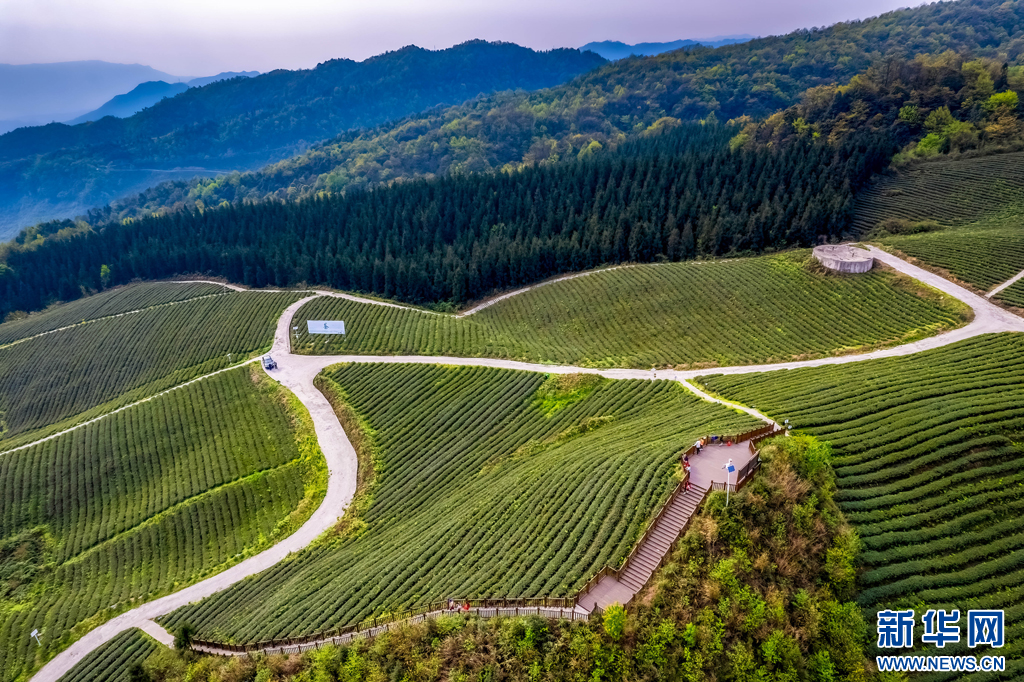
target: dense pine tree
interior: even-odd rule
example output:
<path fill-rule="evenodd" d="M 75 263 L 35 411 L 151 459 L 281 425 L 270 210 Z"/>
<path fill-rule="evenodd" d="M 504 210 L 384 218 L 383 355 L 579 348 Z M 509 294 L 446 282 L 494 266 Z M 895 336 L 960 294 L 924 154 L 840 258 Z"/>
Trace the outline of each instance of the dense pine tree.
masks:
<path fill-rule="evenodd" d="M 530 283 L 551 275 L 615 262 L 689 258 L 753 252 L 810 242 L 839 234 L 850 220 L 853 190 L 888 162 L 895 147 L 886 136 L 853 136 L 837 147 L 807 139 L 775 150 L 729 151 L 726 144 L 735 128 L 689 124 L 676 131 L 622 145 L 617 153 L 508 173 L 475 174 L 400 183 L 375 190 L 289 202 L 252 203 L 110 224 L 74 234 L 55 234 L 71 222 L 47 224 L 41 232 L 52 234 L 41 243 L 12 248 L 0 273 L 1 312 L 38 309 L 54 299 L 67 300 L 101 287 L 101 267 L 107 264 L 109 285 L 187 273 L 216 275 L 255 287 L 321 284 L 421 303 L 471 300 L 497 289 Z"/>

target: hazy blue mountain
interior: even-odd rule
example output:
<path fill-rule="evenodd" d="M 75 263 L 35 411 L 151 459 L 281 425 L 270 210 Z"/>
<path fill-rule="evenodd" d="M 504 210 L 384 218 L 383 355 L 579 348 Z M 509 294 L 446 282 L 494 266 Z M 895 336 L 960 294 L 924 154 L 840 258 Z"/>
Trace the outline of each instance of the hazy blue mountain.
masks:
<path fill-rule="evenodd" d="M 216 75 L 212 76 L 195 78 L 186 82 L 189 87 L 201 87 L 217 81 L 226 80 L 239 77 L 252 78 L 260 75 L 260 71 L 245 71 L 241 72 L 222 72 Z"/>
<path fill-rule="evenodd" d="M 168 83 L 164 81 L 151 81 L 140 84 L 128 93 L 117 95 L 98 109 L 66 122 L 69 126 L 89 121 L 97 121 L 106 116 L 114 116 L 120 118 L 126 118 L 154 105 L 165 98 L 174 96 L 192 87 L 200 87 L 218 81 L 239 77 L 249 78 L 258 75 L 257 70 L 247 72 L 225 72 L 212 76 L 192 79 L 185 83 Z"/>
<path fill-rule="evenodd" d="M 651 56 L 687 47 L 691 47 L 699 44 L 710 47 L 720 47 L 726 45 L 747 42 L 755 37 L 743 33 L 742 35 L 722 36 L 697 40 L 678 40 L 670 42 L 655 42 L 639 43 L 631 45 L 618 41 L 610 41 L 592 42 L 582 46 L 580 50 L 590 50 L 609 60 L 615 60 L 633 56 Z"/>
<path fill-rule="evenodd" d="M 25 125 L 38 125 L 70 119 L 97 108 L 116 95 L 127 92 L 143 82 L 160 80 L 171 83 L 181 80 L 177 77 L 140 64 L 119 64 L 95 61 L 84 61 L 18 65 L 0 64 L 0 134 Z"/>
<path fill-rule="evenodd" d="M 125 118 L 155 104 L 166 97 L 172 97 L 188 89 L 188 85 L 184 83 L 169 83 L 162 81 L 150 81 L 138 85 L 128 93 L 117 95 L 97 109 L 74 119 L 67 121 L 68 126 L 91 121 L 97 121 L 106 116 L 114 116 L 120 118 Z"/>
<path fill-rule="evenodd" d="M 185 90 L 127 118 L 108 117 L 77 125 L 54 124 L 20 129 L 0 135 L 0 238 L 15 234 L 22 227 L 47 219 L 80 215 L 88 209 L 140 191 L 165 180 L 215 175 L 234 170 L 248 170 L 291 156 L 346 131 L 374 126 L 436 107 L 464 102 L 500 90 L 534 90 L 557 85 L 606 63 L 599 55 L 570 48 L 539 52 L 510 43 L 490 43 L 478 40 L 436 51 L 410 46 L 361 61 L 334 59 L 307 70 L 278 70 L 251 78 L 235 78 Z"/>

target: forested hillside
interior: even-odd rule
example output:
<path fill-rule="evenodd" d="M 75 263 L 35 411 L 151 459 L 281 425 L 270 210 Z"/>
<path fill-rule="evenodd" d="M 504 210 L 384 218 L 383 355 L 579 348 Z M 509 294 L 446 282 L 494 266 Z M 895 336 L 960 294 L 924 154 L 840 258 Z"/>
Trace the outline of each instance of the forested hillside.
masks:
<path fill-rule="evenodd" d="M 193 88 L 126 119 L 110 118 L 73 126 L 58 124 L 16 130 L 0 137 L 0 235 L 9 235 L 19 228 L 42 219 L 71 216 L 168 178 L 166 170 L 186 168 L 188 176 L 256 167 L 299 152 L 312 143 L 332 137 L 344 131 L 375 125 L 444 104 L 454 104 L 488 93 L 503 90 L 545 88 L 564 82 L 605 62 L 599 55 L 564 49 L 541 53 L 512 44 L 475 41 L 444 50 L 430 51 L 411 46 L 360 62 L 343 59 L 331 60 L 309 70 L 279 70 L 253 78 L 238 78 Z"/>
<path fill-rule="evenodd" d="M 687 125 L 673 132 L 632 142 L 616 154 L 507 173 L 462 175 L 408 182 L 350 195 L 333 195 L 295 202 L 249 204 L 106 224 L 103 228 L 59 235 L 27 247 L 10 248 L 0 275 L 0 313 L 41 308 L 53 299 L 69 300 L 108 284 L 194 272 L 213 273 L 257 287 L 315 283 L 376 293 L 413 302 L 462 302 L 501 288 L 527 284 L 555 273 L 623 261 L 675 260 L 804 244 L 839 234 L 850 223 L 853 190 L 887 163 L 893 148 L 885 136 L 852 137 L 839 146 L 800 141 L 780 150 L 730 151 L 725 145 L 734 128 L 709 125 Z"/>
<path fill-rule="evenodd" d="M 276 195 L 279 199 L 388 182 L 397 178 L 512 167 L 535 162 L 550 163 L 615 146 L 637 132 L 714 115 L 720 121 L 748 116 L 759 121 L 796 104 L 823 102 L 818 118 L 836 117 L 852 106 L 835 133 L 838 137 L 870 120 L 872 127 L 881 127 L 872 117 L 879 112 L 855 103 L 861 98 L 844 90 L 833 111 L 830 95 L 836 87 L 892 63 L 913 60 L 918 55 L 941 55 L 950 50 L 961 63 L 984 58 L 999 71 L 1007 63 L 1007 77 L 1013 77 L 1024 63 L 1024 4 L 1018 0 L 960 0 L 887 13 L 874 19 L 836 24 L 830 28 L 805 30 L 714 49 L 681 50 L 652 57 L 627 59 L 606 65 L 562 86 L 534 93 L 502 94 L 476 102 L 422 114 L 376 129 L 348 134 L 254 173 L 228 175 L 217 179 L 166 183 L 129 198 L 95 215 L 91 222 L 197 205 L 206 206 Z M 939 94 L 952 101 L 965 82 L 975 84 L 976 78 L 969 74 L 940 84 Z M 926 98 L 921 101 L 915 132 L 921 137 L 932 102 Z M 898 100 L 886 121 L 895 120 L 904 101 Z M 819 131 L 802 126 L 808 136 Z M 823 92 L 808 89 L 830 86 Z"/>

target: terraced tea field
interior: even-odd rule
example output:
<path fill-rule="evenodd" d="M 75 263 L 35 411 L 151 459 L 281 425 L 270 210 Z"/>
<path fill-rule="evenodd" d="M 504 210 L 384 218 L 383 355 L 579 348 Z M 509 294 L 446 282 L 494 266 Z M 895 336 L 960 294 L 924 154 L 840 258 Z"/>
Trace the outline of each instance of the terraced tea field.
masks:
<path fill-rule="evenodd" d="M 1024 280 L 1020 280 L 1005 289 L 995 296 L 995 298 L 1005 303 L 1024 309 Z"/>
<path fill-rule="evenodd" d="M 131 682 L 129 674 L 131 668 L 134 664 L 143 662 L 158 650 L 159 644 L 141 631 L 133 628 L 124 632 L 79 662 L 68 674 L 61 678 L 61 682 Z"/>
<path fill-rule="evenodd" d="M 224 294 L 230 290 L 216 284 L 200 283 L 185 283 L 177 284 L 156 282 L 134 284 L 55 306 L 48 310 L 33 314 L 26 318 L 0 324 L 0 346 L 31 336 L 78 323 L 170 303 L 206 296 Z"/>
<path fill-rule="evenodd" d="M 974 223 L 922 234 L 886 237 L 879 240 L 885 247 L 918 259 L 928 265 L 947 270 L 958 279 L 982 290 L 987 290 L 1009 279 L 1024 269 L 1024 208 L 1010 208 Z"/>
<path fill-rule="evenodd" d="M 45 442 L 0 456 L 0 663 L 0 678 L 12 681 L 98 623 L 137 603 L 182 587 L 273 543 L 293 530 L 316 508 L 323 494 L 324 465 L 305 409 L 273 382 L 243 367 L 191 384 Z M 42 648 L 25 635 L 35 629 L 41 631 Z"/>
<path fill-rule="evenodd" d="M 894 218 L 916 221 L 931 219 L 948 224 L 964 223 L 976 221 L 991 213 L 1001 211 L 1006 205 L 1024 202 L 1024 153 L 1017 152 L 970 159 L 921 163 L 902 170 L 896 176 L 884 178 L 857 194 L 853 228 L 862 232 L 869 232 L 883 219 Z"/>
<path fill-rule="evenodd" d="M 603 565 L 622 561 L 653 511 L 673 486 L 679 453 L 701 433 L 741 431 L 760 424 L 749 416 L 700 400 L 674 382 L 608 381 L 590 375 L 545 379 L 545 375 L 496 369 L 421 365 L 352 365 L 328 369 L 326 391 L 344 399 L 369 429 L 377 476 L 362 504 L 361 518 L 349 523 L 349 530 L 327 543 L 311 547 L 259 575 L 160 620 L 169 628 L 186 621 L 198 627 L 201 637 L 243 641 L 302 634 L 352 622 L 392 608 L 449 596 L 570 596 Z"/>
<path fill-rule="evenodd" d="M 300 330 L 293 350 L 309 354 L 418 354 L 475 357 L 482 356 L 593 367 L 714 364 L 727 365 L 790 360 L 904 342 L 959 326 L 964 320 L 961 304 L 921 296 L 891 274 L 879 271 L 856 277 L 817 275 L 806 268 L 807 252 L 727 262 L 666 264 L 615 269 L 542 286 L 501 301 L 464 319 L 321 297 L 305 305 L 294 318 Z M 308 335 L 305 323 L 307 319 L 337 319 L 346 321 L 346 336 Z"/>
<path fill-rule="evenodd" d="M 760 409 L 776 419 L 790 418 L 796 427 L 832 442 L 842 510 L 864 540 L 859 602 L 871 620 L 877 608 L 922 608 L 1005 609 L 1007 621 L 1006 646 L 997 652 L 1006 656 L 1007 676 L 1024 673 L 1024 531 L 1019 520 L 1024 507 L 1024 334 L 990 335 L 913 356 L 834 367 L 733 377 L 713 376 L 703 382 L 714 391 Z M 959 644 L 945 646 L 943 656 L 986 652 L 967 649 L 966 635 Z"/>
<path fill-rule="evenodd" d="M 277 318 L 286 306 L 299 298 L 299 294 L 233 293 L 156 308 L 132 315 L 98 321 L 29 340 L 0 349 L 0 433 L 5 448 L 25 440 L 12 437 L 66 422 L 71 416 L 80 419 L 135 400 L 181 382 L 237 362 L 271 344 Z"/>

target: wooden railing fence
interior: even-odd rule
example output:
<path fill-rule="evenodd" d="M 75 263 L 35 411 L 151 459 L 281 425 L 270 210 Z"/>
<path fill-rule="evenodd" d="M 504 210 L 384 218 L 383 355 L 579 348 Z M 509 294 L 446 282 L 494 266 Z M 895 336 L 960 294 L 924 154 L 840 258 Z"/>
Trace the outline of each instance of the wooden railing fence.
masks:
<path fill-rule="evenodd" d="M 653 533 L 658 521 L 662 518 L 676 498 L 685 493 L 686 485 L 689 480 L 689 473 L 684 473 L 683 477 L 649 522 L 640 538 L 634 545 L 630 553 L 617 569 L 606 565 L 578 592 L 575 598 L 576 604 L 597 585 L 603 577 L 608 576 L 618 579 L 628 568 L 631 562 L 640 550 L 650 534 Z M 664 561 L 664 557 L 658 565 L 659 569 Z"/>

